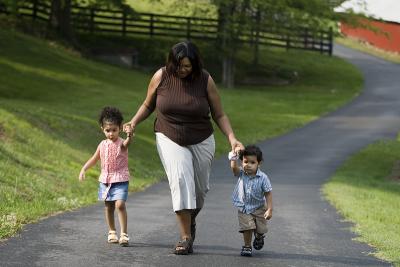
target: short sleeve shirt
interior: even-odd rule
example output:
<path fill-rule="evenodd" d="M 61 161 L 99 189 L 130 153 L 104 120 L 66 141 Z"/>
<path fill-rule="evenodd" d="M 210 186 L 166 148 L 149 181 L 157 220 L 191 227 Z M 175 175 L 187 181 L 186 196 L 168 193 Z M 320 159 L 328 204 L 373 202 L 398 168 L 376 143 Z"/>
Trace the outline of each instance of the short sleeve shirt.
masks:
<path fill-rule="evenodd" d="M 272 187 L 269 179 L 267 175 L 258 168 L 256 175 L 251 177 L 246 174 L 241 168 L 238 180 L 233 192 L 232 197 L 233 204 L 241 211 L 248 214 L 253 213 L 257 209 L 261 207 L 265 204 L 265 198 L 264 193 L 272 191 Z"/>

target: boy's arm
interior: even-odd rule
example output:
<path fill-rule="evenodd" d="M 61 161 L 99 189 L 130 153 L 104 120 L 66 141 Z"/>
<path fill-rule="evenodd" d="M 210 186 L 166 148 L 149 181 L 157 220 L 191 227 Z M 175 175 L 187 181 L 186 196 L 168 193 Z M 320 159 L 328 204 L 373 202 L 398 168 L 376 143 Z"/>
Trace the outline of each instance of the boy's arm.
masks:
<path fill-rule="evenodd" d="M 237 160 L 231 160 L 230 162 L 231 168 L 233 172 L 233 173 L 236 177 L 240 175 L 240 168 L 238 164 L 237 165 Z"/>
<path fill-rule="evenodd" d="M 264 215 L 264 217 L 267 221 L 268 220 L 272 218 L 272 213 L 273 209 L 272 204 L 272 191 L 268 191 L 270 192 L 265 192 L 264 195 L 265 196 L 267 209 Z"/>
<path fill-rule="evenodd" d="M 90 168 L 95 165 L 100 158 L 100 151 L 99 146 L 96 151 L 92 157 L 88 160 L 82 168 L 79 175 L 79 180 L 82 181 L 85 179 L 85 172 Z"/>

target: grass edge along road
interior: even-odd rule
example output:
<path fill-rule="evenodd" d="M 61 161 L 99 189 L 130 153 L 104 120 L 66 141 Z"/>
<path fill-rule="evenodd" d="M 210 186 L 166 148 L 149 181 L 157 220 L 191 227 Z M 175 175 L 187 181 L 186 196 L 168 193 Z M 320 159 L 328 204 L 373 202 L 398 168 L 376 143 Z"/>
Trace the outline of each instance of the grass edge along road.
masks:
<path fill-rule="evenodd" d="M 337 42 L 337 43 L 362 52 L 378 57 L 391 62 L 400 64 L 400 54 L 398 53 L 389 52 L 375 47 L 367 43 L 361 41 L 354 38 L 348 37 L 337 37 L 339 38 L 335 38 L 335 42 Z"/>
<path fill-rule="evenodd" d="M 355 223 L 352 230 L 359 235 L 356 239 L 377 248 L 376 256 L 380 258 L 394 263 L 395 266 L 400 266 L 400 163 L 399 159 L 400 151 L 400 143 L 399 138 L 397 140 L 383 141 L 377 142 L 368 146 L 364 149 L 350 158 L 345 163 L 323 187 L 322 191 L 325 196 L 337 209 L 342 214 L 345 219 Z"/>
<path fill-rule="evenodd" d="M 333 204 L 345 219 L 356 224 L 351 230 L 360 235 L 357 239 L 369 244 L 377 249 L 376 256 L 394 263 L 396 267 L 400 266 L 400 177 L 399 163 L 400 145 L 399 140 L 378 142 L 369 146 L 350 158 L 323 187 L 322 191 L 329 202 Z M 392 53 L 379 49 L 351 38 L 336 38 L 335 42 L 394 63 L 400 63 L 400 54 Z"/>
<path fill-rule="evenodd" d="M 88 60 L 54 42 L 41 40 L 13 31 L 0 29 L 0 36 L 0 148 L 0 238 L 6 238 L 16 233 L 25 224 L 33 222 L 45 216 L 95 203 L 99 168 L 89 170 L 85 183 L 79 183 L 77 178 L 82 165 L 92 154 L 103 136 L 96 121 L 100 109 L 107 104 L 119 107 L 127 120 L 144 99 L 150 75 L 131 70 L 127 70 Z M 361 74 L 355 67 L 341 59 L 307 52 L 278 50 L 265 50 L 260 52 L 260 61 L 274 66 L 298 72 L 298 81 L 286 86 L 243 86 L 234 90 L 220 89 L 222 101 L 237 136 L 243 143 L 247 144 L 280 135 L 301 126 L 342 105 L 358 94 L 362 83 Z M 138 127 L 135 139 L 130 148 L 129 163 L 133 178 L 129 191 L 139 191 L 163 177 L 163 172 L 155 147 L 153 128 L 153 119 L 149 118 Z M 230 149 L 220 131 L 216 129 L 217 156 L 224 154 Z M 251 59 L 245 52 L 239 54 L 244 60 Z"/>

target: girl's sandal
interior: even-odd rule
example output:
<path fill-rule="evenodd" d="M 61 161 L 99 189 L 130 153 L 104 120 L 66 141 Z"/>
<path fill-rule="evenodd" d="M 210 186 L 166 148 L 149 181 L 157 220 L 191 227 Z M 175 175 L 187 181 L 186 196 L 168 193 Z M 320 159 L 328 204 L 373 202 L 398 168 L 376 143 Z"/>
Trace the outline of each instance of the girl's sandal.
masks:
<path fill-rule="evenodd" d="M 186 255 L 193 252 L 192 243 L 193 242 L 189 239 L 185 239 L 178 241 L 178 242 L 175 246 L 173 252 L 173 254 L 180 255 Z"/>
<path fill-rule="evenodd" d="M 112 230 L 111 229 L 108 233 L 108 240 L 107 238 L 108 243 L 118 243 L 118 237 L 116 233 L 116 231 Z"/>
<path fill-rule="evenodd" d="M 124 233 L 121 233 L 119 241 L 119 244 L 122 246 L 128 246 L 129 244 L 129 238 L 128 234 Z"/>

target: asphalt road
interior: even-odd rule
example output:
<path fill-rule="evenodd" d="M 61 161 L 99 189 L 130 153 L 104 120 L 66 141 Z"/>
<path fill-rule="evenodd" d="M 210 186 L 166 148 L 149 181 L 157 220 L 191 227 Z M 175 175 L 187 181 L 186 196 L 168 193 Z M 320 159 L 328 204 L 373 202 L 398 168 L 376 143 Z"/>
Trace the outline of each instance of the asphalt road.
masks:
<path fill-rule="evenodd" d="M 338 110 L 286 135 L 260 143 L 266 159 L 262 169 L 268 173 L 273 184 L 274 213 L 269 225 L 270 230 L 263 250 L 254 252 L 252 259 L 239 256 L 242 238 L 238 232 L 236 212 L 231 204 L 230 197 L 235 181 L 231 174 L 226 156 L 214 161 L 211 180 L 212 187 L 207 198 L 205 208 L 198 218 L 198 232 L 193 254 L 188 256 L 177 256 L 170 253 L 173 245 L 177 241 L 178 231 L 172 210 L 168 185 L 164 182 L 155 185 L 143 192 L 131 194 L 128 201 L 128 223 L 131 245 L 124 248 L 106 243 L 106 228 L 101 204 L 54 216 L 31 225 L 27 225 L 20 234 L 0 244 L 0 266 L 189 266 L 359 266 L 391 266 L 390 264 L 375 258 L 369 254 L 374 249 L 352 239 L 356 236 L 350 232 L 349 226 L 322 197 L 320 187 L 349 156 L 375 140 L 394 138 L 400 129 L 400 66 L 357 52 L 336 45 L 335 54 L 348 60 L 360 68 L 366 78 L 364 92 L 352 102 Z"/>

